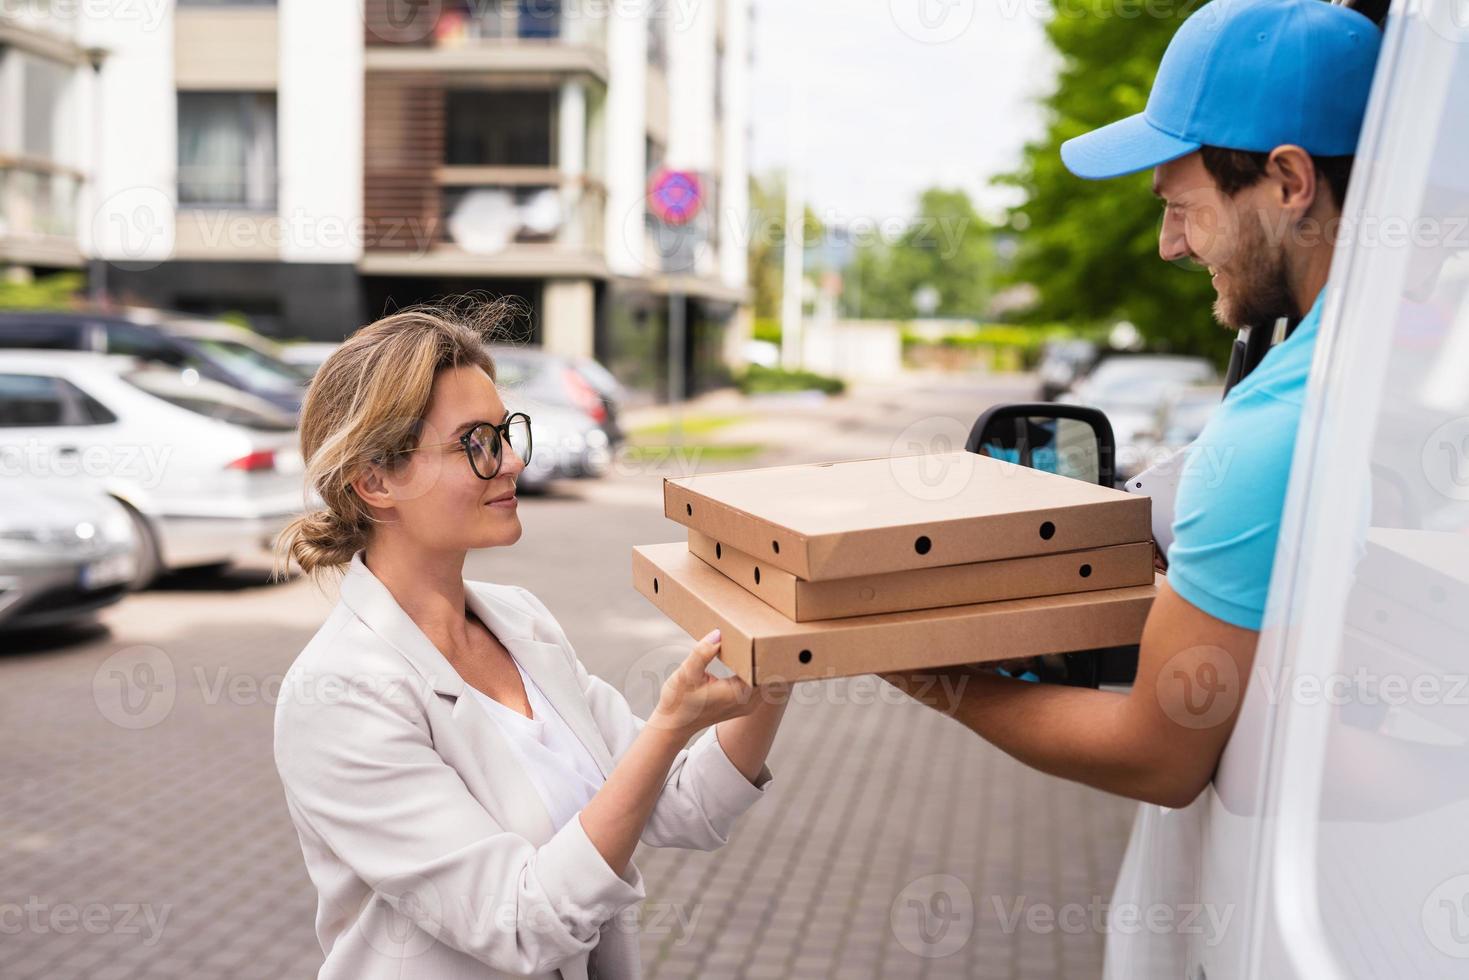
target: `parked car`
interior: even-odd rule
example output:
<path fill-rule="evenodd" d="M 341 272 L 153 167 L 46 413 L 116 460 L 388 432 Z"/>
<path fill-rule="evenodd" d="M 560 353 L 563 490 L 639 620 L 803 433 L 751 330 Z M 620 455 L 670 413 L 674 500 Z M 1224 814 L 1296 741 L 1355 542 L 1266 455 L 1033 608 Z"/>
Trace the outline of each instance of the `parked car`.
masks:
<path fill-rule="evenodd" d="M 1052 341 L 1046 345 L 1036 372 L 1040 383 L 1039 396 L 1042 401 L 1053 400 L 1074 386 L 1096 363 L 1100 353 L 1098 346 L 1090 341 L 1078 339 Z"/>
<path fill-rule="evenodd" d="M 231 324 L 176 318 L 153 317 L 160 322 L 146 323 L 123 316 L 83 313 L 12 312 L 0 314 L 0 348 L 71 350 L 126 355 L 181 368 L 192 367 L 203 377 L 252 393 L 293 414 L 299 412 L 307 380 L 303 373 L 275 357 L 254 333 Z"/>
<path fill-rule="evenodd" d="M 1179 388 L 1211 383 L 1217 381 L 1217 373 L 1213 365 L 1203 358 L 1152 354 L 1119 354 L 1104 358 L 1073 390 L 1059 397 L 1060 402 L 1095 407 L 1106 413 L 1112 426 L 1117 449 L 1119 473 L 1136 469 L 1123 463 L 1145 454 L 1146 444 L 1141 436 L 1155 428 L 1157 414 L 1171 393 Z"/>
<path fill-rule="evenodd" d="M 590 358 L 572 358 L 551 353 L 538 348 L 496 344 L 488 348 L 496 364 L 499 385 L 509 396 L 531 400 L 537 403 L 571 409 L 587 417 L 603 431 L 610 447 L 614 448 L 626 439 L 618 423 L 621 405 L 625 397 L 622 387 L 602 365 Z"/>
<path fill-rule="evenodd" d="M 507 396 L 507 408 L 513 411 L 523 411 L 531 417 L 532 459 L 517 481 L 518 490 L 530 493 L 544 491 L 552 481 L 561 478 L 586 478 L 603 476 L 611 462 L 611 451 L 605 432 L 585 415 L 576 410 Z"/>
<path fill-rule="evenodd" d="M 91 484 L 125 504 L 139 540 L 136 585 L 145 585 L 165 569 L 229 563 L 245 552 L 269 545 L 286 522 L 304 509 L 303 467 L 290 417 L 262 401 L 240 404 L 240 392 L 182 370 L 179 382 L 191 391 L 169 390 L 156 365 L 135 358 L 62 351 L 0 350 L 0 459 L 11 456 L 6 469 L 67 483 Z"/>
<path fill-rule="evenodd" d="M 280 345 L 280 358 L 302 372 L 308 378 L 313 377 L 327 358 L 340 347 L 340 343 L 324 342 L 297 342 Z"/>
<path fill-rule="evenodd" d="M 0 483 L 0 632 L 50 627 L 86 621 L 98 610 L 120 600 L 136 577 L 137 543 L 133 523 L 124 505 L 95 489 L 8 475 Z M 5 418 L 6 405 L 0 402 L 0 420 Z"/>
<path fill-rule="evenodd" d="M 1117 476 L 1119 481 L 1125 481 L 1155 463 L 1159 462 L 1195 441 L 1222 401 L 1225 389 L 1217 384 L 1174 389 L 1166 395 L 1155 414 L 1153 425 L 1137 432 L 1135 438 L 1138 451 L 1124 456 L 1119 454 Z"/>

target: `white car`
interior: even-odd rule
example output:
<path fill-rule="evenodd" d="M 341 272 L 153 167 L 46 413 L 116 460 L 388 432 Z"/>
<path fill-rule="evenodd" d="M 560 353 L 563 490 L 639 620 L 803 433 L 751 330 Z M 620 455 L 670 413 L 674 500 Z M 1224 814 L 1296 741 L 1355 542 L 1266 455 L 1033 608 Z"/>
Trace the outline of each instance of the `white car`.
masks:
<path fill-rule="evenodd" d="M 223 565 L 271 544 L 281 528 L 307 505 L 297 436 L 290 418 L 264 401 L 211 382 L 186 369 L 173 378 L 131 358 L 83 352 L 4 350 L 0 352 L 0 473 L 97 487 L 126 506 L 139 536 L 137 586 L 145 585 L 161 571 L 193 566 Z"/>

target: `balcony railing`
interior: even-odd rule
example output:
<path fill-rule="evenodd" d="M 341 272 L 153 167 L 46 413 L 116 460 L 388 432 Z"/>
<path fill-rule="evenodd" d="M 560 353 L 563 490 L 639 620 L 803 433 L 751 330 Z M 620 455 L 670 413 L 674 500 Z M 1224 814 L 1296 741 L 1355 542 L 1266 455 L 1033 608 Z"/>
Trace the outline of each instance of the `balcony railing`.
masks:
<path fill-rule="evenodd" d="M 0 156 L 0 239 L 8 253 L 19 249 L 68 257 L 76 252 L 76 223 L 81 174 L 47 161 L 29 158 Z"/>
<path fill-rule="evenodd" d="M 441 3 L 427 4 L 410 0 L 368 0 L 366 10 L 367 44 L 439 48 L 516 43 L 555 43 L 604 47 L 606 27 L 605 4 L 557 0 L 445 0 Z"/>

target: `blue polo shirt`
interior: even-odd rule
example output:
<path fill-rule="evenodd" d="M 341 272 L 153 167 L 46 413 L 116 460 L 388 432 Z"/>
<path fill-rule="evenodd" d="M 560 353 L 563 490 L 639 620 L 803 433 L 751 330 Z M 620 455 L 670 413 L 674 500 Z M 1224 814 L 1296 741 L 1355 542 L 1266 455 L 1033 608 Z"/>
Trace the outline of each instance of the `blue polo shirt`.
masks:
<path fill-rule="evenodd" d="M 1324 295 L 1324 288 L 1290 337 L 1270 350 L 1257 367 L 1231 390 L 1192 447 L 1180 480 L 1175 503 L 1174 540 L 1168 554 L 1168 581 L 1173 590 L 1192 605 L 1217 619 L 1251 630 L 1261 629 L 1290 470 Z"/>

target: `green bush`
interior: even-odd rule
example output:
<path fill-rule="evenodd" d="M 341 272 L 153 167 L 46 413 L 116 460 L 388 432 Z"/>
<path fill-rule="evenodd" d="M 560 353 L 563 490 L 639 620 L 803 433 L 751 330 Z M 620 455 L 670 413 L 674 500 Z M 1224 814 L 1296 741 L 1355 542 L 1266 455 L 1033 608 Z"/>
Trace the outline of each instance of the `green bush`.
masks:
<path fill-rule="evenodd" d="M 752 363 L 745 371 L 736 378 L 736 383 L 740 391 L 745 394 L 813 390 L 818 390 L 830 394 L 842 394 L 845 390 L 845 382 L 840 379 L 806 371 L 790 371 L 780 368 L 768 368 Z"/>
<path fill-rule="evenodd" d="M 73 308 L 77 302 L 84 286 L 83 277 L 78 273 L 56 273 L 30 282 L 10 282 L 0 281 L 0 309 L 51 310 L 65 310 Z"/>
<path fill-rule="evenodd" d="M 782 328 L 779 319 L 758 317 L 754 319 L 752 330 L 752 338 L 756 340 L 780 344 L 782 339 Z"/>

